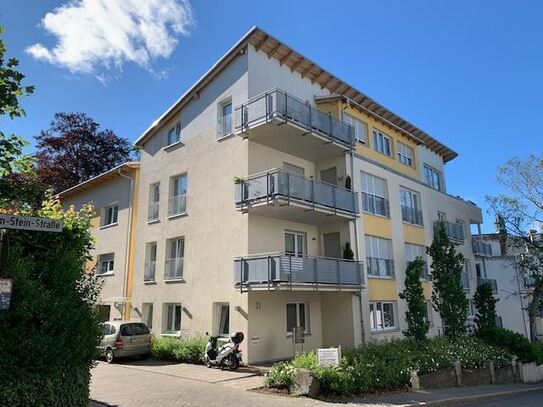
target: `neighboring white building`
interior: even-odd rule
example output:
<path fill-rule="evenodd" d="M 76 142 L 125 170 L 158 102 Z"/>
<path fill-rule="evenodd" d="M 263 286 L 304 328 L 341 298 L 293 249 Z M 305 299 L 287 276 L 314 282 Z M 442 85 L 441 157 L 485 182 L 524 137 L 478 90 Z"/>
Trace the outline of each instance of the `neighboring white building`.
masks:
<path fill-rule="evenodd" d="M 466 259 L 465 286 L 471 297 L 476 287 L 470 225 L 482 223 L 481 210 L 475 204 L 447 194 L 444 164 L 456 157 L 457 153 L 255 26 L 135 141 L 141 156 L 132 206 L 134 215 L 128 247 L 115 237 L 100 234 L 97 245 L 117 245 L 121 256 L 133 257 L 133 269 L 129 269 L 124 292 L 126 317 L 144 319 L 156 335 L 186 336 L 208 332 L 219 334 L 241 331 L 247 335 L 243 347 L 248 362 L 269 361 L 293 356 L 292 328 L 301 327 L 305 333 L 305 350 L 338 345 L 355 346 L 367 341 L 403 336 L 405 304 L 397 295 L 403 288 L 406 263 L 419 255 L 426 256 L 423 248 L 431 243 L 437 222 L 443 222 Z M 428 304 L 432 336 L 443 332 L 442 323 Z M 353 249 L 355 260 L 342 259 L 347 242 Z M 426 276 L 423 285 L 427 301 L 431 299 L 431 286 Z M 78 197 L 78 204 L 87 199 L 97 201 L 91 191 Z"/>

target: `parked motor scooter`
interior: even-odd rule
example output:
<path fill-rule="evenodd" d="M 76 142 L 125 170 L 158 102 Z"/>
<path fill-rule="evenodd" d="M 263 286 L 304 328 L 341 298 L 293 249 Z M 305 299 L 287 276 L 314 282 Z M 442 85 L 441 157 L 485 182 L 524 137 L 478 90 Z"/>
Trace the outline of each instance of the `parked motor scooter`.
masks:
<path fill-rule="evenodd" d="M 202 360 L 207 367 L 211 367 L 215 366 L 225 368 L 232 370 L 236 370 L 242 362 L 242 357 L 241 350 L 239 350 L 239 346 L 245 337 L 241 331 L 230 335 L 230 340 L 226 343 L 220 346 L 218 344 L 219 337 L 214 336 L 210 336 Z M 207 332 L 206 335 L 210 335 Z"/>

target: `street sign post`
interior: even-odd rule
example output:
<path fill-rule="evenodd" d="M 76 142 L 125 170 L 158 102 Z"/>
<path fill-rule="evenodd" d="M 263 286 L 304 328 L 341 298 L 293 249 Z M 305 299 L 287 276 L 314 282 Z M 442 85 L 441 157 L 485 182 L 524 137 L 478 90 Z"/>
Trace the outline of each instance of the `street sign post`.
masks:
<path fill-rule="evenodd" d="M 61 232 L 63 228 L 63 220 L 40 218 L 23 216 L 13 215 L 0 215 L 0 229 L 13 229 L 37 231 L 56 232 Z"/>

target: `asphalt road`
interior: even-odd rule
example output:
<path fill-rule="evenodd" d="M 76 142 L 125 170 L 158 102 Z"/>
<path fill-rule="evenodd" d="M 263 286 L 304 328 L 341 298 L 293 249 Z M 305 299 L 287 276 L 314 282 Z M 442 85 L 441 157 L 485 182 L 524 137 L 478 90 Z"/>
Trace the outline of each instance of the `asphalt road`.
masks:
<path fill-rule="evenodd" d="M 471 404 L 471 406 L 476 407 L 538 407 L 543 406 L 543 393 L 537 393 L 521 396 L 517 396 L 514 398 L 487 402 L 475 404 Z"/>

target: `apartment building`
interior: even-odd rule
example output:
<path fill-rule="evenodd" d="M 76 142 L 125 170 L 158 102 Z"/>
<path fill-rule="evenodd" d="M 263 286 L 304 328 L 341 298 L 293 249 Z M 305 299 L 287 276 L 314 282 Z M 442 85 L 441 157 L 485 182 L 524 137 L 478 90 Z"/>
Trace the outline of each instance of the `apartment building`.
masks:
<path fill-rule="evenodd" d="M 304 332 L 304 350 L 337 345 L 354 346 L 367 341 L 401 336 L 406 306 L 397 295 L 403 288 L 406 263 L 420 255 L 426 257 L 424 247 L 431 243 L 436 226 L 442 222 L 466 258 L 465 289 L 472 295 L 476 287 L 470 225 L 482 223 L 481 210 L 474 204 L 446 193 L 445 164 L 458 154 L 261 29 L 254 27 L 135 141 L 141 156 L 136 186 L 131 188 L 133 221 L 126 253 L 116 236 L 97 235 L 99 245 L 119 244 L 119 257 L 133 258 L 133 268 L 128 270 L 123 293 L 126 317 L 145 320 L 156 335 L 186 336 L 206 332 L 222 335 L 242 330 L 248 339 L 242 344 L 246 361 L 255 362 L 287 358 L 293 355 L 293 332 L 297 327 Z M 78 195 L 78 203 L 98 198 L 105 183 Z M 428 304 L 432 336 L 442 332 L 442 323 Z M 431 288 L 426 274 L 422 283 L 429 304 Z M 354 259 L 343 258 L 347 242 L 354 253 Z"/>

